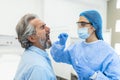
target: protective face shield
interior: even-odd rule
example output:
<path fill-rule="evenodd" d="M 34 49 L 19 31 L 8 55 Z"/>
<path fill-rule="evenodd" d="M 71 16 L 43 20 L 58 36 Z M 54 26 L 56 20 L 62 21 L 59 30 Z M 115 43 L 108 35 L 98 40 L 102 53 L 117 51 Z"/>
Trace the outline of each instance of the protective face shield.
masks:
<path fill-rule="evenodd" d="M 79 38 L 83 39 L 87 39 L 90 35 L 88 31 L 89 28 L 85 27 L 81 28 L 78 29 L 78 34 Z"/>

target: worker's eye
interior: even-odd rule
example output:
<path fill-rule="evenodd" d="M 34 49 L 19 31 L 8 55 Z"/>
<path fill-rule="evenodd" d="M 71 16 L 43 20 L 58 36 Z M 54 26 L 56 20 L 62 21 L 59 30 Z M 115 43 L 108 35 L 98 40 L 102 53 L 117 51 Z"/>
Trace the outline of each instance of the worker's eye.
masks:
<path fill-rule="evenodd" d="M 88 24 L 92 24 L 88 22 L 77 22 L 78 27 L 84 27 Z"/>

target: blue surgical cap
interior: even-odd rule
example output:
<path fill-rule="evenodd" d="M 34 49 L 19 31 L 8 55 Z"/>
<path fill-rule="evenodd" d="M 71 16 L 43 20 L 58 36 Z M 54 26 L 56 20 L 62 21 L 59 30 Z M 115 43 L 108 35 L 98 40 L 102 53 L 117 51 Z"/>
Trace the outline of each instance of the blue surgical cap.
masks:
<path fill-rule="evenodd" d="M 93 10 L 88 10 L 90 11 L 85 11 L 81 13 L 80 12 L 80 16 L 83 16 L 88 19 L 89 22 L 93 24 L 92 25 L 95 29 L 95 31 L 96 35 L 99 40 L 103 40 L 102 33 L 102 20 L 101 16 L 97 11 Z"/>

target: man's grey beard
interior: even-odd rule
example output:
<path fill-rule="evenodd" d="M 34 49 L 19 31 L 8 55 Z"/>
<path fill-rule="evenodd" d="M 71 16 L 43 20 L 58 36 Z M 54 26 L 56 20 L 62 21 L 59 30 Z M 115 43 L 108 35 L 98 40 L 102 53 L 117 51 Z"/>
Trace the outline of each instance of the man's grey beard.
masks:
<path fill-rule="evenodd" d="M 46 49 L 48 49 L 53 45 L 51 43 L 47 42 L 46 43 Z"/>
<path fill-rule="evenodd" d="M 46 49 L 49 49 L 51 46 L 51 42 L 47 42 L 46 40 L 39 39 L 39 42 L 42 46 L 43 47 Z"/>

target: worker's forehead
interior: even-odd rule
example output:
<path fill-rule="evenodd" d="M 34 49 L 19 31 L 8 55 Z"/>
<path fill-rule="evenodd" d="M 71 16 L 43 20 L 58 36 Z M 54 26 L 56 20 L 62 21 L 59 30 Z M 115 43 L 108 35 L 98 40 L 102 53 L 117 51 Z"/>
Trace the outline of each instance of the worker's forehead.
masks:
<path fill-rule="evenodd" d="M 88 19 L 83 16 L 80 16 L 78 22 L 89 22 Z"/>

